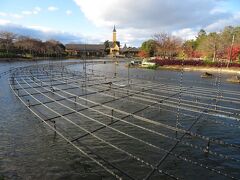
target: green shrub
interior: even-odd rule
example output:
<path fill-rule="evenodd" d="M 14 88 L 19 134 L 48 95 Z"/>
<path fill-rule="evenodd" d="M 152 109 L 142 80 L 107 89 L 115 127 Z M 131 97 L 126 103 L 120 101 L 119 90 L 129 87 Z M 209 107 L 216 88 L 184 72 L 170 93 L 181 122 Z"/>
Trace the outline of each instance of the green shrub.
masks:
<path fill-rule="evenodd" d="M 158 65 L 154 65 L 152 66 L 148 66 L 147 69 L 151 69 L 156 70 L 158 67 Z"/>
<path fill-rule="evenodd" d="M 0 52 L 0 58 L 11 58 L 16 57 L 18 56 L 14 53 L 10 53 L 12 52 L 8 53 L 4 52 Z"/>
<path fill-rule="evenodd" d="M 204 59 L 204 61 L 203 61 L 205 65 L 212 65 L 216 63 L 211 60 L 213 59 Z"/>

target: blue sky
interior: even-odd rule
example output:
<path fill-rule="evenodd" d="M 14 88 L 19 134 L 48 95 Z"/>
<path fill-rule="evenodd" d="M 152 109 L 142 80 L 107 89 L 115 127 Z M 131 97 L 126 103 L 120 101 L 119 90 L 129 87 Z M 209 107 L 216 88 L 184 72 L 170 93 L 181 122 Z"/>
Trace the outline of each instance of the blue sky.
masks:
<path fill-rule="evenodd" d="M 12 17 L 11 20 L 13 23 L 20 24 L 28 26 L 35 26 L 44 27 L 52 29 L 67 31 L 72 32 L 81 32 L 94 31 L 94 27 L 92 23 L 87 20 L 84 15 L 74 1 L 68 0 L 11 0 L 1 0 L 1 11 L 4 11 L 8 13 L 13 13 L 24 16 L 21 18 L 16 18 Z M 36 14 L 32 14 L 28 15 L 28 11 L 33 11 L 39 8 L 39 12 Z M 27 13 L 27 15 L 23 15 Z"/>
<path fill-rule="evenodd" d="M 227 25 L 240 25 L 240 0 L 177 0 L 121 0 L 0 0 L 0 31 L 8 30 L 20 34 L 28 35 L 37 38 L 45 40 L 55 38 L 66 43 L 71 42 L 100 43 L 106 40 L 111 40 L 111 33 L 113 25 L 117 24 L 118 40 L 120 40 L 122 45 L 126 44 L 134 46 L 139 46 L 141 42 L 152 37 L 153 34 L 160 32 L 168 32 L 185 39 L 194 38 L 199 30 L 204 27 L 208 32 L 215 31 L 219 31 Z"/>

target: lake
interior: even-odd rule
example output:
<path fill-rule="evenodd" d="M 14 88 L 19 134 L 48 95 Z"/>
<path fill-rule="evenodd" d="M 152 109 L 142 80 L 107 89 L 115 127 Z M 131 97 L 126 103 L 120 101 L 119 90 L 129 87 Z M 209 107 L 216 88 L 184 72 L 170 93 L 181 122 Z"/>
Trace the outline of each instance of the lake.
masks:
<path fill-rule="evenodd" d="M 144 179 L 152 170 L 151 165 L 156 166 L 160 161 L 159 170 L 152 173 L 149 179 L 212 179 L 216 180 L 233 178 L 240 179 L 240 139 L 240 123 L 240 88 L 239 84 L 232 84 L 225 81 L 233 75 L 215 72 L 213 78 L 205 79 L 201 78 L 201 72 L 188 72 L 144 69 L 138 68 L 128 68 L 124 62 L 118 64 L 100 61 L 98 62 L 89 60 L 86 67 L 86 78 L 83 72 L 83 64 L 76 60 L 50 61 L 46 60 L 35 62 L 0 62 L 0 74 L 16 67 L 24 67 L 32 65 L 34 81 L 24 76 L 29 74 L 29 68 L 15 76 L 17 82 L 36 86 L 41 81 L 47 85 L 51 79 L 54 88 L 65 89 L 69 87 L 79 85 L 77 89 L 67 89 L 68 93 L 80 96 L 76 103 L 65 99 L 57 101 L 65 106 L 52 102 L 45 104 L 60 114 L 69 113 L 68 106 L 83 114 L 71 114 L 55 119 L 58 131 L 70 139 L 84 135 L 87 131 L 91 131 L 113 121 L 112 116 L 120 120 L 109 127 L 104 128 L 96 132 L 94 136 L 88 135 L 73 143 L 80 147 L 84 147 L 85 152 L 91 152 L 91 157 L 97 159 L 105 166 L 124 179 Z M 23 104 L 14 94 L 9 85 L 9 74 L 0 77 L 0 179 L 114 179 L 114 177 L 100 166 L 84 155 L 58 135 L 51 130 L 32 113 Z M 40 116 L 46 119 L 57 115 L 45 107 L 36 105 L 37 100 L 27 99 L 26 92 L 35 93 L 27 89 L 27 91 L 19 91 L 25 101 L 30 100 L 33 112 L 40 112 Z M 61 96 L 70 97 L 67 93 L 60 90 L 46 93 L 47 97 L 34 96 L 41 102 L 45 102 L 51 98 L 56 99 Z M 49 68 L 51 65 L 58 64 L 62 65 L 67 62 L 77 63 L 65 67 L 66 76 L 62 78 L 60 66 Z M 52 79 L 42 72 L 40 77 L 36 69 L 44 66 L 41 71 L 48 71 L 53 74 Z M 65 120 L 70 119 L 83 129 L 79 129 Z M 37 89 L 42 92 L 47 90 L 48 86 Z M 176 126 L 178 120 L 177 133 L 171 128 Z M 80 80 L 87 80 L 86 84 L 77 81 Z M 207 146 L 210 152 L 204 153 Z M 84 107 L 92 107 L 92 109 L 81 109 Z M 63 81 L 67 84 L 56 85 Z M 97 107 L 95 103 L 103 104 Z M 70 75 L 70 71 L 76 73 Z M 14 86 L 20 88 L 20 84 Z"/>

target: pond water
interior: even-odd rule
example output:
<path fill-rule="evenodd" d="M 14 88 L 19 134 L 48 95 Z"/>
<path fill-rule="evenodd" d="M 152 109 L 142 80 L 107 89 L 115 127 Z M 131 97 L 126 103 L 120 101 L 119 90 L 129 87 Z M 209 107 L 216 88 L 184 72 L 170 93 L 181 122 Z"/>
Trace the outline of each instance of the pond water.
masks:
<path fill-rule="evenodd" d="M 55 137 L 53 132 L 51 131 L 18 100 L 9 87 L 8 74 L 0 77 L 0 180 L 5 179 L 63 179 L 114 179 L 110 175 L 90 160 L 81 154 L 59 137 Z M 127 68 L 125 63 L 121 63 L 117 65 L 110 63 L 93 63 L 89 62 L 87 66 L 87 72 L 92 72 L 109 76 L 115 76 L 115 72 L 117 77 L 129 78 L 132 84 L 137 79 L 150 81 L 154 83 L 173 84 L 176 86 L 212 88 L 218 91 L 236 91 L 240 92 L 240 88 L 239 84 L 226 83 L 226 79 L 232 76 L 232 74 L 223 74 L 213 73 L 217 77 L 221 77 L 220 82 L 216 78 L 206 79 L 201 78 L 201 72 L 183 72 L 181 85 L 181 71 L 156 70 L 132 68 Z M 211 172 L 206 175 L 206 170 L 202 171 L 198 171 L 194 166 L 188 166 L 174 159 L 170 159 L 161 167 L 168 170 L 173 174 L 177 174 L 184 179 L 201 179 L 205 178 L 212 179 L 230 179 L 215 174 Z M 239 137 L 240 133 L 239 128 L 227 129 L 220 126 L 215 127 L 210 123 L 205 122 L 206 128 L 199 124 L 196 131 L 200 131 L 206 136 L 214 134 L 231 143 L 240 145 Z M 212 157 L 208 157 L 209 164 L 230 174 L 239 179 L 240 179 L 240 163 L 222 160 L 217 160 Z M 37 64 L 53 63 L 49 61 L 28 62 L 0 62 L 0 73 L 7 71 L 13 68 Z M 130 160 L 120 155 L 115 157 L 114 162 L 119 164 L 128 163 L 127 167 L 132 174 L 137 174 L 138 170 Z M 190 151 L 187 148 L 186 152 L 201 162 L 206 162 L 206 157 L 197 155 L 195 151 Z M 220 153 L 227 154 L 237 159 L 240 159 L 240 149 L 227 152 L 217 151 Z M 97 144 L 96 150 L 102 150 L 104 154 L 111 156 L 112 151 L 101 144 Z M 67 66 L 71 70 L 82 71 L 83 68 L 81 64 Z M 124 145 L 126 139 L 119 137 L 111 140 L 116 141 L 123 141 L 118 143 Z M 170 179 L 168 177 L 157 175 L 151 179 Z M 152 159 L 158 158 L 158 154 L 149 154 Z M 181 145 L 175 153 L 182 153 Z M 130 132 L 137 134 L 142 132 Z M 91 144 L 95 142 L 89 140 Z M 146 174 L 149 170 L 141 174 Z M 196 176 L 197 172 L 201 175 Z M 234 108 L 240 108 L 233 105 Z M 235 125 L 239 125 L 238 121 Z M 136 145 L 132 144 L 133 148 Z M 142 151 L 140 146 L 139 151 Z M 143 176 L 139 176 L 138 179 Z"/>

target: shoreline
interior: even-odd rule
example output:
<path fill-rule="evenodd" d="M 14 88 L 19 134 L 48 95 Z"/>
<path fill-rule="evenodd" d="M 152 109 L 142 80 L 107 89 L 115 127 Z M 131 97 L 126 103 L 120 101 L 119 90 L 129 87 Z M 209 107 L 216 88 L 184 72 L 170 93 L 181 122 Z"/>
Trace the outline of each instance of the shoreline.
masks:
<path fill-rule="evenodd" d="M 207 67 L 199 66 L 201 67 L 193 66 L 184 66 L 183 69 L 185 71 L 192 71 L 209 72 L 219 72 L 219 70 L 224 73 L 235 74 L 240 74 L 240 68 L 225 68 L 227 67 L 221 68 Z M 182 66 L 174 65 L 171 66 L 167 65 L 165 66 L 160 66 L 156 69 L 171 70 L 181 70 L 182 68 Z"/>
<path fill-rule="evenodd" d="M 224 73 L 235 74 L 240 74 L 240 68 L 232 67 L 229 68 L 225 67 L 220 68 L 203 66 L 185 66 L 184 65 L 183 70 L 187 72 L 193 71 L 208 72 L 219 72 L 219 70 Z M 44 58 L 37 57 L 35 58 L 30 58 L 32 59 L 24 58 L 0 58 L 0 62 L 7 62 L 26 61 L 36 61 L 53 60 L 81 60 L 81 58 L 79 57 L 73 57 L 55 58 L 51 57 L 47 58 L 46 57 Z M 170 70 L 177 71 L 182 70 L 182 66 L 178 65 L 165 65 L 163 66 L 159 66 L 155 69 L 158 70 Z M 86 59 L 89 60 L 94 60 L 98 59 L 103 61 L 104 58 L 106 61 L 112 61 L 112 59 L 105 58 L 103 56 L 103 60 L 102 58 L 96 58 Z M 135 66 L 131 67 L 134 68 L 139 68 L 148 69 L 147 67 Z"/>
<path fill-rule="evenodd" d="M 65 57 L 42 57 L 26 58 L 0 58 L 0 62 L 4 62 L 5 61 L 9 62 L 22 61 L 34 61 L 49 60 L 84 60 L 84 58 L 80 57 L 75 57 L 67 56 Z M 103 60 L 103 59 L 107 61 L 109 60 L 113 60 L 113 59 L 105 57 L 88 57 L 90 58 L 85 58 L 85 60 L 96 60 L 98 59 Z"/>
<path fill-rule="evenodd" d="M 5 62 L 3 61 L 7 62 L 11 62 L 22 61 L 33 61 L 46 60 L 50 60 L 48 59 L 55 60 L 59 60 L 59 58 L 51 58 L 53 57 L 46 58 L 40 57 L 36 57 L 34 58 L 0 58 L 0 62 Z"/>
<path fill-rule="evenodd" d="M 52 60 L 54 61 L 57 60 L 55 61 L 60 60 L 82 60 L 80 56 L 79 58 L 77 57 L 64 57 L 60 58 L 56 57 L 58 58 L 54 57 L 36 57 L 34 58 L 0 58 L 0 62 L 9 62 L 24 61 L 30 61 L 28 62 L 35 61 L 45 61 Z M 88 58 L 87 60 L 89 60 Z"/>

